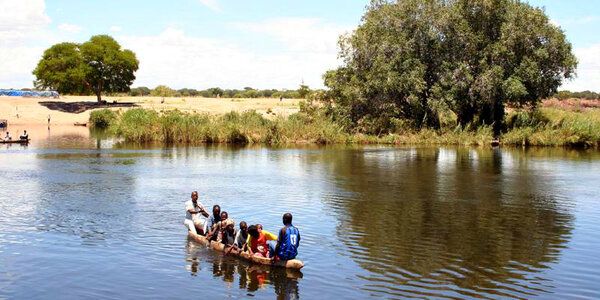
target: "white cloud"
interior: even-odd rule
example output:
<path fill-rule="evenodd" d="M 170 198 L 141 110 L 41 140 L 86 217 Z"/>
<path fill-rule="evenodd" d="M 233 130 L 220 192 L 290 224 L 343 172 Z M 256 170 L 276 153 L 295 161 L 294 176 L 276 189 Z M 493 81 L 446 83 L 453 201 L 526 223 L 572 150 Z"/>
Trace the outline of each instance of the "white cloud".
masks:
<path fill-rule="evenodd" d="M 325 41 L 323 35 L 332 35 L 329 26 L 321 25 L 318 21 L 300 22 L 296 21 L 278 23 L 294 29 L 294 35 L 301 37 L 301 41 L 295 41 L 283 37 L 283 31 L 263 32 L 262 29 L 277 22 L 269 22 L 252 27 L 250 23 L 240 27 L 253 28 L 259 33 L 271 35 L 281 40 L 290 51 L 282 51 L 274 55 L 259 52 L 248 46 L 239 45 L 222 40 L 208 39 L 186 35 L 183 30 L 170 27 L 157 36 L 124 36 L 118 38 L 124 47 L 135 52 L 140 62 L 140 68 L 136 75 L 137 79 L 134 85 L 154 87 L 159 84 L 165 84 L 175 88 L 206 88 L 216 86 L 227 88 L 241 88 L 247 86 L 258 88 L 297 88 L 302 81 L 314 88 L 323 86 L 321 76 L 325 71 L 338 65 L 336 48 L 337 32 L 331 41 Z"/>
<path fill-rule="evenodd" d="M 206 6 L 212 10 L 219 12 L 221 11 L 217 3 L 217 0 L 198 0 L 200 3 Z"/>
<path fill-rule="evenodd" d="M 566 90 L 577 91 L 589 90 L 594 91 L 600 91 L 600 44 L 596 44 L 586 48 L 578 48 L 574 50 L 574 52 L 579 62 L 576 79 L 564 84 L 561 88 Z"/>
<path fill-rule="evenodd" d="M 109 30 L 116 32 L 120 31 L 123 29 L 119 26 L 112 26 L 108 28 L 110 29 Z"/>
<path fill-rule="evenodd" d="M 42 0 L 18 1 L 14 0 L 0 0 L 0 6 L 4 12 L 0 20 L 0 45 L 5 46 L 11 44 L 22 44 L 24 40 L 38 35 L 51 21 L 45 11 L 45 2 Z"/>
<path fill-rule="evenodd" d="M 80 26 L 72 24 L 60 24 L 58 27 L 60 30 L 75 34 L 78 33 L 82 32 L 84 28 Z"/>
<path fill-rule="evenodd" d="M 599 21 L 600 21 L 600 16 L 594 15 L 591 15 L 580 18 L 575 23 L 582 25 L 586 24 L 595 23 Z"/>
<path fill-rule="evenodd" d="M 251 32 L 266 34 L 275 38 L 292 51 L 305 51 L 327 53 L 337 53 L 337 42 L 340 35 L 352 29 L 350 27 L 333 24 L 327 24 L 322 19 L 314 18 L 276 18 L 260 23 L 238 23 L 233 25 L 234 27 Z"/>

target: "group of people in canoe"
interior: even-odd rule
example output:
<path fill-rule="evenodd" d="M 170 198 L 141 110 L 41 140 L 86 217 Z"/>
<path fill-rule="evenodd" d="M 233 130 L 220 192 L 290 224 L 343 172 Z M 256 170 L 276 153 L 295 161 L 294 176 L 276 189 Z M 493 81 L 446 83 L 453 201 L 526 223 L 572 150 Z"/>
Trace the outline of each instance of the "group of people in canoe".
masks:
<path fill-rule="evenodd" d="M 184 224 L 191 233 L 205 236 L 210 241 L 216 241 L 224 244 L 226 255 L 233 250 L 245 252 L 246 251 L 255 256 L 268 258 L 278 260 L 292 260 L 297 256 L 300 239 L 300 235 L 299 231 L 292 223 L 292 213 L 285 213 L 283 216 L 283 226 L 277 235 L 264 230 L 261 224 L 249 225 L 244 221 L 239 222 L 239 230 L 235 228 L 235 223 L 234 219 L 230 217 L 226 211 L 221 211 L 220 205 L 214 205 L 212 209 L 212 214 L 209 214 L 203 206 L 198 200 L 198 192 L 193 192 L 190 199 L 185 203 L 186 215 Z"/>
<path fill-rule="evenodd" d="M 23 135 L 19 136 L 19 140 L 25 140 L 25 141 L 29 139 L 29 137 L 26 130 L 25 129 Z M 4 141 L 12 141 L 12 135 L 11 137 L 10 132 L 7 131 L 5 137 L 4 136 Z"/>

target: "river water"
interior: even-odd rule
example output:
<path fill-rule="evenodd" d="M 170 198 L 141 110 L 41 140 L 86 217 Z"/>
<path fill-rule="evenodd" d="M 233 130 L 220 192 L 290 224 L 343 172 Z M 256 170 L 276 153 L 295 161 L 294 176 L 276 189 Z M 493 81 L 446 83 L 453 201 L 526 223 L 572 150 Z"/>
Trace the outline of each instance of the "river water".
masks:
<path fill-rule="evenodd" d="M 68 127 L 30 128 L 31 145 L 0 145 L 0 298 L 100 299 L 230 297 L 251 297 L 259 299 L 354 299 L 372 297 L 395 298 L 446 298 L 599 299 L 600 261 L 597 257 L 600 246 L 600 153 L 596 150 L 571 150 L 559 148 L 509 148 L 300 146 L 287 148 L 211 146 L 169 147 L 130 145 L 90 134 L 87 128 Z M 187 239 L 184 224 L 184 203 L 195 189 L 206 208 L 219 203 L 237 222 L 262 223 L 266 230 L 276 232 L 281 226 L 281 214 L 291 211 L 302 236 L 298 257 L 306 266 L 299 272 L 255 266 L 215 253 Z"/>

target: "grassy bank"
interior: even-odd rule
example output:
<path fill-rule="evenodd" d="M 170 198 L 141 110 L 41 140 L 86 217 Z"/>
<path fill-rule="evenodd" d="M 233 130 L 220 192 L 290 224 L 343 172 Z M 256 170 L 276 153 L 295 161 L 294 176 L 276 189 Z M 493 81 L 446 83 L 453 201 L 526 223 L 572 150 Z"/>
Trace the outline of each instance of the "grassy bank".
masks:
<path fill-rule="evenodd" d="M 474 130 L 464 130 L 460 128 L 440 130 L 425 129 L 418 131 L 409 131 L 376 136 L 350 132 L 320 113 L 310 114 L 301 112 L 285 117 L 266 118 L 257 112 L 251 111 L 241 113 L 233 112 L 218 116 L 206 114 L 187 113 L 176 110 L 161 112 L 148 109 L 132 109 L 121 113 L 108 110 L 98 110 L 91 113 L 90 120 L 93 126 L 107 129 L 110 133 L 132 142 L 153 142 L 197 144 L 206 143 L 225 143 L 248 144 L 258 143 L 271 144 L 311 143 L 322 144 L 352 143 L 359 144 L 434 144 L 457 145 L 488 145 L 493 139 L 491 126 L 482 126 Z M 533 145 L 556 146 L 579 145 L 596 146 L 600 145 L 600 110 L 592 110 L 581 112 L 566 111 L 554 108 L 543 108 L 535 112 L 513 112 L 507 116 L 507 131 L 501 138 L 501 143 L 507 145 Z"/>

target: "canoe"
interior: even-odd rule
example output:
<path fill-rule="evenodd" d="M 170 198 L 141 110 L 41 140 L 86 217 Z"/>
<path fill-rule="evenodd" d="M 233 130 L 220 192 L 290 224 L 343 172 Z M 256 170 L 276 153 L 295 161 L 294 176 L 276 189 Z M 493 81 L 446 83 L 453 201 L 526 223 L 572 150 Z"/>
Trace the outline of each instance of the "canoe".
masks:
<path fill-rule="evenodd" d="M 86 127 L 87 125 L 87 123 L 83 123 L 78 122 L 74 123 L 74 126 L 81 126 Z"/>
<path fill-rule="evenodd" d="M 16 139 L 17 140 L 12 140 L 8 141 L 4 140 L 0 140 L 0 144 L 27 144 L 29 143 L 31 139 L 24 140 Z"/>
<path fill-rule="evenodd" d="M 270 259 L 261 257 L 257 257 L 251 256 L 248 252 L 244 252 L 233 250 L 228 254 L 231 256 L 237 257 L 244 260 L 252 262 L 257 264 L 268 265 L 285 268 L 299 270 L 304 266 L 302 261 L 296 259 L 290 260 L 280 260 L 274 261 Z M 188 237 L 201 244 L 209 246 L 214 250 L 224 252 L 225 249 L 224 244 L 213 241 L 208 241 L 205 237 L 188 231 Z"/>

